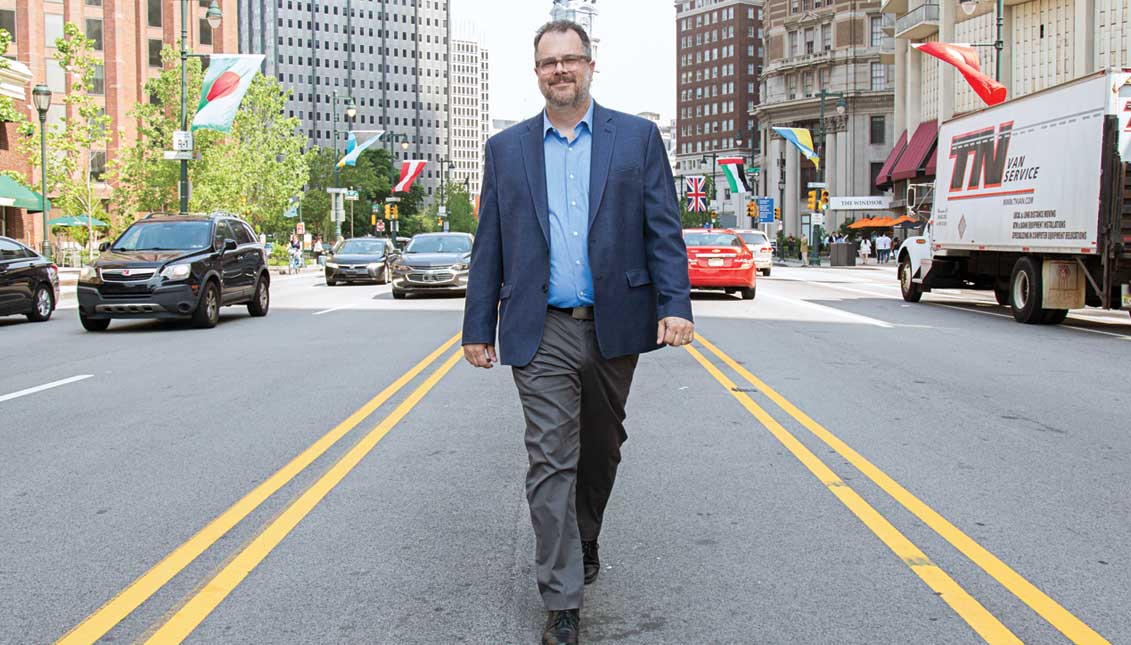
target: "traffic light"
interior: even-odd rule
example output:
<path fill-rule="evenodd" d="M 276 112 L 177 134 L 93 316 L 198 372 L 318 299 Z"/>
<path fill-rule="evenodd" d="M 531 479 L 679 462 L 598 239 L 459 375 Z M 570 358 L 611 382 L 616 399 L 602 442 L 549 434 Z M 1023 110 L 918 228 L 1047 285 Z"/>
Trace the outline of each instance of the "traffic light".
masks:
<path fill-rule="evenodd" d="M 826 211 L 829 206 L 829 195 L 828 190 L 821 190 L 820 198 L 819 207 L 821 211 Z"/>
<path fill-rule="evenodd" d="M 775 207 L 774 212 L 774 216 L 775 220 L 781 220 L 781 211 L 780 207 Z"/>
<path fill-rule="evenodd" d="M 398 206 L 397 204 L 393 204 L 391 205 L 392 211 L 391 216 L 393 220 L 398 220 L 399 218 Z"/>
<path fill-rule="evenodd" d="M 814 189 L 808 191 L 807 196 L 807 208 L 811 211 L 816 210 L 817 206 L 817 191 Z"/>
<path fill-rule="evenodd" d="M 387 203 L 384 206 L 384 219 L 388 220 L 392 218 L 392 205 Z"/>
<path fill-rule="evenodd" d="M 753 219 L 756 219 L 758 214 L 757 211 L 757 204 L 754 202 L 748 202 L 746 208 L 747 216 Z"/>

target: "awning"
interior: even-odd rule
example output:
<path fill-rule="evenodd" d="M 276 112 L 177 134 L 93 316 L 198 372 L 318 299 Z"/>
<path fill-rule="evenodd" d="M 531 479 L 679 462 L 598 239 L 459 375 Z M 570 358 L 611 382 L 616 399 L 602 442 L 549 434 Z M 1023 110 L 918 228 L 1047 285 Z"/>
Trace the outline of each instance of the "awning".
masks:
<path fill-rule="evenodd" d="M 929 176 L 932 177 L 936 175 L 936 166 L 938 149 L 936 144 L 932 149 L 924 171 L 925 176 Z"/>
<path fill-rule="evenodd" d="M 75 227 L 86 227 L 90 226 L 97 227 L 108 227 L 106 223 L 96 218 L 91 218 L 86 215 L 81 215 L 77 216 L 65 216 L 52 219 L 48 221 L 48 226 Z"/>
<path fill-rule="evenodd" d="M 30 212 L 42 212 L 41 199 L 39 194 L 21 185 L 11 177 L 6 175 L 0 174 L 0 199 L 7 198 L 12 202 L 9 204 L 5 204 L 13 207 L 24 209 Z M 47 204 L 50 205 L 50 199 Z"/>
<path fill-rule="evenodd" d="M 938 129 L 936 120 L 930 120 L 919 124 L 905 150 L 891 172 L 891 181 L 899 181 L 914 178 L 920 174 L 920 168 L 924 168 L 929 154 L 934 147 L 937 139 Z"/>
<path fill-rule="evenodd" d="M 907 133 L 905 130 L 898 139 L 895 145 L 890 152 L 875 180 L 875 184 L 877 188 L 884 189 L 889 188 L 891 184 L 891 172 L 899 160 L 906 146 L 907 138 Z"/>

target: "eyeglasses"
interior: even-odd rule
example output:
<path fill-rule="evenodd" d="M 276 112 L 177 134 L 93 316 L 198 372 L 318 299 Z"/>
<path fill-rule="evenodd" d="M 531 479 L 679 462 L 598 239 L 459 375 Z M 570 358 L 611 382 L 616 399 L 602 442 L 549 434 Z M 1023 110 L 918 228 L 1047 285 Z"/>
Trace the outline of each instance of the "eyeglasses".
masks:
<path fill-rule="evenodd" d="M 548 58 L 536 62 L 536 69 L 542 74 L 550 74 L 556 71 L 559 62 L 565 70 L 573 70 L 578 68 L 585 62 L 589 61 L 590 57 L 582 55 L 569 55 L 557 58 Z"/>

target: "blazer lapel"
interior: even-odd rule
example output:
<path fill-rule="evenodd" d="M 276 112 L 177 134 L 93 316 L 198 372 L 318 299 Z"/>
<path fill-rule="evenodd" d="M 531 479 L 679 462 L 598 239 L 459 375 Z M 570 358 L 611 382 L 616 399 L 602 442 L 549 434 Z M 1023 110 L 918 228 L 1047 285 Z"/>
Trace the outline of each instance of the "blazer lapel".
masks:
<path fill-rule="evenodd" d="M 615 126 L 611 113 L 595 102 L 594 108 L 591 155 L 590 192 L 588 219 L 590 231 L 599 210 L 609 171 L 612 152 L 615 144 Z"/>
<path fill-rule="evenodd" d="M 533 198 L 537 218 L 548 247 L 550 240 L 548 226 L 548 204 L 544 150 L 544 132 L 540 132 L 542 120 L 542 115 L 527 122 L 527 129 L 524 135 L 522 148 L 523 164 L 525 168 L 530 191 Z"/>

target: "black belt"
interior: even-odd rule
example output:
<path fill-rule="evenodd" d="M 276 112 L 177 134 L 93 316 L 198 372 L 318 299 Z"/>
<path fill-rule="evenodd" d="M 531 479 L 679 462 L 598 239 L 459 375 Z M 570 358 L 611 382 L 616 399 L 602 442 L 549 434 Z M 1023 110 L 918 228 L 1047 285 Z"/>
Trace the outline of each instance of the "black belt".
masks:
<path fill-rule="evenodd" d="M 557 311 L 569 315 L 573 318 L 579 320 L 594 320 L 594 308 L 591 306 L 576 307 L 570 308 L 565 308 L 549 305 L 548 310 Z"/>

